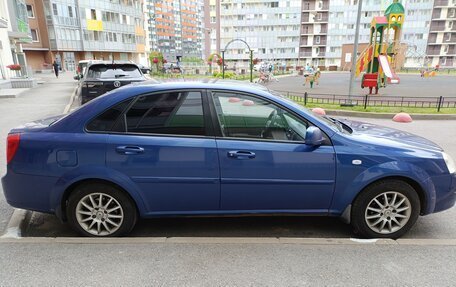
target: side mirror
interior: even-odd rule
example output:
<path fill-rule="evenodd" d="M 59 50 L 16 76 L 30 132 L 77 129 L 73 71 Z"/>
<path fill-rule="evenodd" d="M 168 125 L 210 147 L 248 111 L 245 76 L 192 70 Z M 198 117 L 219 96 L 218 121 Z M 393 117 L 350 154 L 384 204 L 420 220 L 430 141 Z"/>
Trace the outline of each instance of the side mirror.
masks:
<path fill-rule="evenodd" d="M 305 141 L 306 145 L 315 146 L 319 146 L 323 143 L 324 139 L 322 131 L 317 127 L 313 126 L 307 128 Z"/>

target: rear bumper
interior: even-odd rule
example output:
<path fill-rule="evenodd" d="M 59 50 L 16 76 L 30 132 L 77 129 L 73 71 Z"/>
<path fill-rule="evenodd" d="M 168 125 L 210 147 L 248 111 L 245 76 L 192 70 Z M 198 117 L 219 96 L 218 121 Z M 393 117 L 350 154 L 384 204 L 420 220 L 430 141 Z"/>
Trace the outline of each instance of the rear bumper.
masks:
<path fill-rule="evenodd" d="M 51 203 L 51 195 L 53 188 L 57 182 L 57 178 L 52 177 L 18 174 L 8 171 L 6 175 L 1 179 L 4 195 L 8 204 L 14 207 L 24 209 L 48 213 L 54 213 L 55 211 Z"/>

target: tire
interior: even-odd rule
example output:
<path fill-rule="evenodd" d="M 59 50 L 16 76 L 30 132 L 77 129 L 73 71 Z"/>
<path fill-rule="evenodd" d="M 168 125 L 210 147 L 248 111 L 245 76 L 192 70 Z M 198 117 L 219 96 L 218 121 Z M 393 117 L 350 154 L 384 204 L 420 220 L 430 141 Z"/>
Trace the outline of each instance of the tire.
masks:
<path fill-rule="evenodd" d="M 369 238 L 386 238 L 397 239 L 406 233 L 415 223 L 420 213 L 420 199 L 415 189 L 405 182 L 398 180 L 383 180 L 369 186 L 359 194 L 353 203 L 351 215 L 351 223 L 354 233 L 362 237 Z"/>
<path fill-rule="evenodd" d="M 101 183 L 89 183 L 77 187 L 69 196 L 67 208 L 67 216 L 69 223 L 73 229 L 82 235 L 93 237 L 113 237 L 125 235 L 133 229 L 137 220 L 137 211 L 134 203 L 124 191 L 112 186 Z"/>

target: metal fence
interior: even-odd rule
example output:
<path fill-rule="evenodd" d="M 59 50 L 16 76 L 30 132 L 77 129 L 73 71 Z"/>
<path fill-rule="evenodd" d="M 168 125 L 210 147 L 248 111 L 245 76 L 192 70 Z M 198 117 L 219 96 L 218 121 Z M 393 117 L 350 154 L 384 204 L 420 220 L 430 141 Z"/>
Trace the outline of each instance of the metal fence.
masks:
<path fill-rule="evenodd" d="M 456 108 L 456 96 L 452 97 L 445 97 L 441 96 L 435 97 L 419 97 L 397 96 L 358 95 L 352 96 L 336 94 L 312 94 L 305 92 L 304 93 L 285 91 L 277 91 L 294 101 L 304 105 L 311 104 L 324 104 L 341 105 L 349 101 L 358 106 L 362 106 L 365 110 L 368 107 L 398 107 L 421 108 L 435 108 L 439 112 L 444 108 Z"/>

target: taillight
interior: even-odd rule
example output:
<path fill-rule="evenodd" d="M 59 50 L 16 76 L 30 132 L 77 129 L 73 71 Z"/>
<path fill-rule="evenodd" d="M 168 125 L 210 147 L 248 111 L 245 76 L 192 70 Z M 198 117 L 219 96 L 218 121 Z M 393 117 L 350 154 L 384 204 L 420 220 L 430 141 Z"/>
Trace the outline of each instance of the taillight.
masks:
<path fill-rule="evenodd" d="M 20 140 L 20 134 L 18 133 L 14 134 L 9 134 L 7 138 L 7 164 L 9 164 L 14 157 L 19 146 Z"/>

